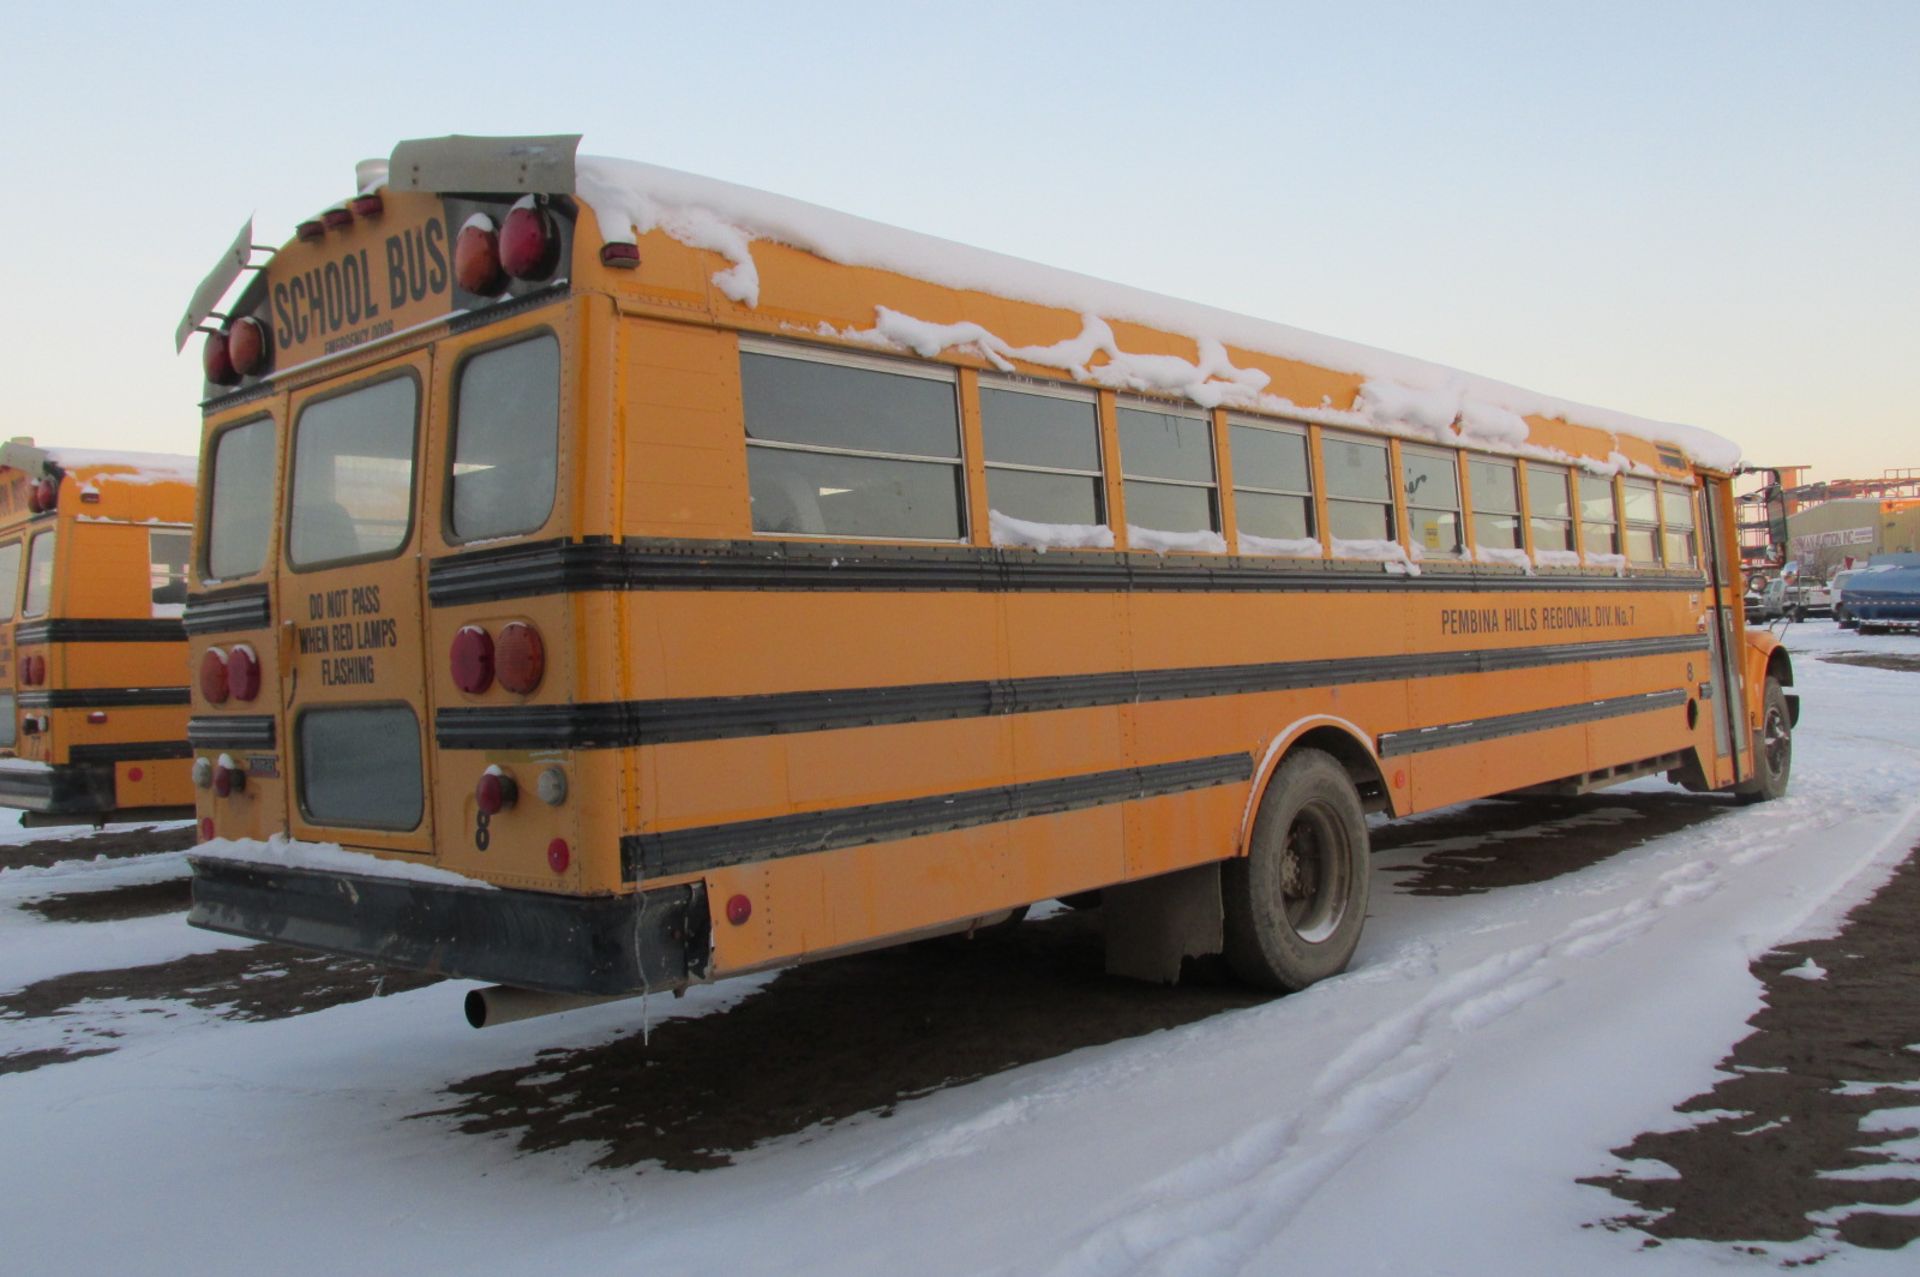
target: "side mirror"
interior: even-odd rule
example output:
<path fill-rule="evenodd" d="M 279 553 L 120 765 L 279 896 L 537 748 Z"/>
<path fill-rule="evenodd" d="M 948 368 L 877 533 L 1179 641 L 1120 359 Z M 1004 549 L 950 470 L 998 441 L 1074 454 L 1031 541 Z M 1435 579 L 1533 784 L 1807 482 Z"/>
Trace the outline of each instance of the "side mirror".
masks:
<path fill-rule="evenodd" d="M 1787 557 L 1789 535 L 1786 503 L 1783 486 L 1776 483 L 1767 487 L 1765 497 L 1770 558 L 1775 562 L 1783 562 Z"/>

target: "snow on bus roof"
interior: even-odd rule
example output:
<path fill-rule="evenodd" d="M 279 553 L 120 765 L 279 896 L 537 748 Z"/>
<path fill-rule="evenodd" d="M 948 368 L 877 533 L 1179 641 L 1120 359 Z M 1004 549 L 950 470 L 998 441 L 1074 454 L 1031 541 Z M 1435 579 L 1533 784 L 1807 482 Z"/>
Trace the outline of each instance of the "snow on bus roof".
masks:
<path fill-rule="evenodd" d="M 624 243 L 658 228 L 688 246 L 715 251 L 732 263 L 713 278 L 724 294 L 749 308 L 758 305 L 759 279 L 751 248 L 754 240 L 775 241 L 841 264 L 881 269 L 946 286 L 1080 312 L 1084 329 L 1078 337 L 1049 347 L 1012 347 L 978 323 L 934 324 L 879 307 L 874 328 L 824 334 L 932 356 L 949 347 L 971 347 L 1004 369 L 1012 359 L 1064 369 L 1080 380 L 1122 388 L 1183 394 L 1201 407 L 1241 406 L 1511 452 L 1578 461 L 1604 473 L 1635 467 L 1616 450 L 1606 459 L 1578 458 L 1530 443 L 1526 416 L 1554 418 L 1673 446 L 1706 468 L 1731 472 L 1740 462 L 1739 446 L 1709 431 L 1562 400 L 1417 359 L 893 227 L 792 198 L 636 161 L 580 155 L 575 193 L 595 211 L 607 240 Z M 1266 373 L 1233 367 L 1227 346 L 1358 375 L 1365 381 L 1353 411 L 1297 404 L 1266 393 Z M 1108 324 L 1117 319 L 1191 337 L 1198 346 L 1198 363 L 1172 356 L 1130 354 L 1120 349 Z"/>
<path fill-rule="evenodd" d="M 121 483 L 147 484 L 163 482 L 196 483 L 199 459 L 183 455 L 106 451 L 55 447 L 45 449 L 46 454 L 64 470 L 70 472 L 80 469 L 108 472 L 100 476 Z"/>

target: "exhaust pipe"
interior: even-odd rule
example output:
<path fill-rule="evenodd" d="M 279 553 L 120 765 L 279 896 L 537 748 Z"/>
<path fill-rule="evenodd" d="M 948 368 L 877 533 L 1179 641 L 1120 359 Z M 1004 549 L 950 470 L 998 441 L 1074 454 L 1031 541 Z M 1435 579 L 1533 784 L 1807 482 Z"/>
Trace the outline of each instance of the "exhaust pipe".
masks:
<path fill-rule="evenodd" d="M 638 996 L 633 994 L 595 995 L 550 993 L 508 986 L 494 986 L 467 992 L 464 1003 L 465 1016 L 469 1024 L 476 1029 L 524 1020 Z"/>

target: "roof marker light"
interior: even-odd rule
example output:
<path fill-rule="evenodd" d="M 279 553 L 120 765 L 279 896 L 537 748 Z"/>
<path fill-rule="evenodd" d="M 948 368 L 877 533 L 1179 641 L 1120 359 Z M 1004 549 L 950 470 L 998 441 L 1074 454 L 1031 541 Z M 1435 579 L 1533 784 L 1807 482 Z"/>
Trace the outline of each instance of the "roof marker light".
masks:
<path fill-rule="evenodd" d="M 640 264 L 640 256 L 637 244 L 613 242 L 604 243 L 600 251 L 600 258 L 604 266 L 619 269 L 636 269 Z"/>
<path fill-rule="evenodd" d="M 315 242 L 324 239 L 326 228 L 319 219 L 300 222 L 296 229 L 296 237 L 303 242 Z"/>
<path fill-rule="evenodd" d="M 377 193 L 360 195 L 350 201 L 348 207 L 355 216 L 365 219 L 378 218 L 384 209 L 382 197 Z"/>
<path fill-rule="evenodd" d="M 351 226 L 353 221 L 353 213 L 344 207 L 339 207 L 324 211 L 321 219 L 325 229 L 344 229 Z"/>

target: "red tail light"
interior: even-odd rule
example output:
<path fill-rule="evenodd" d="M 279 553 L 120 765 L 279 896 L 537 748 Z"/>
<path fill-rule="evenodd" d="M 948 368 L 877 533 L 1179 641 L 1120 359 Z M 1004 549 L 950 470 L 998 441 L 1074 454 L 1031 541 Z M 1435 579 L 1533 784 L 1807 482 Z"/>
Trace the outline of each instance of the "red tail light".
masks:
<path fill-rule="evenodd" d="M 228 655 L 226 666 L 226 685 L 234 699 L 245 702 L 252 702 L 260 692 L 261 674 L 257 655 L 249 645 L 240 644 L 234 646 Z"/>
<path fill-rule="evenodd" d="M 494 654 L 494 671 L 502 687 L 513 693 L 524 695 L 533 692 L 542 680 L 544 669 L 544 645 L 539 633 L 532 625 L 512 621 L 501 630 Z"/>
<path fill-rule="evenodd" d="M 491 219 L 477 213 L 463 226 L 456 239 L 454 254 L 456 281 L 467 292 L 483 296 L 493 296 L 500 292 L 504 283 L 500 261 L 499 243 Z"/>
<path fill-rule="evenodd" d="M 495 667 L 494 642 L 485 630 L 477 626 L 464 626 L 455 634 L 450 651 L 450 669 L 454 684 L 461 691 L 474 696 L 483 693 L 493 684 Z"/>
<path fill-rule="evenodd" d="M 201 817 L 199 821 L 199 841 L 203 843 L 212 841 L 215 836 L 215 826 L 211 817 Z"/>
<path fill-rule="evenodd" d="M 269 361 L 270 349 L 266 328 L 251 316 L 234 320 L 226 336 L 228 362 L 237 376 L 252 376 L 264 371 Z"/>
<path fill-rule="evenodd" d="M 236 792 L 244 792 L 246 784 L 246 772 L 237 766 L 229 756 L 223 755 L 214 768 L 212 783 L 215 795 L 224 798 Z"/>
<path fill-rule="evenodd" d="M 515 805 L 517 798 L 517 785 L 511 777 L 495 768 L 490 768 L 481 777 L 476 786 L 476 805 L 481 812 L 491 816 Z"/>
<path fill-rule="evenodd" d="M 236 384 L 241 379 L 232 362 L 229 351 L 229 340 L 227 334 L 220 332 L 208 334 L 203 351 L 203 369 L 206 380 L 215 385 L 228 386 Z"/>
<path fill-rule="evenodd" d="M 570 865 L 570 847 L 564 838 L 555 838 L 550 842 L 547 852 L 547 859 L 551 871 L 557 875 L 565 873 Z"/>
<path fill-rule="evenodd" d="M 529 200 L 515 205 L 507 215 L 499 237 L 499 254 L 501 265 L 507 273 L 517 279 L 530 280 L 544 279 L 552 273 L 559 257 L 560 239 L 551 214 Z"/>
<path fill-rule="evenodd" d="M 226 655 L 220 648 L 210 648 L 204 653 L 200 664 L 199 679 L 202 693 L 206 700 L 213 704 L 224 704 L 229 696 L 229 667 Z"/>

